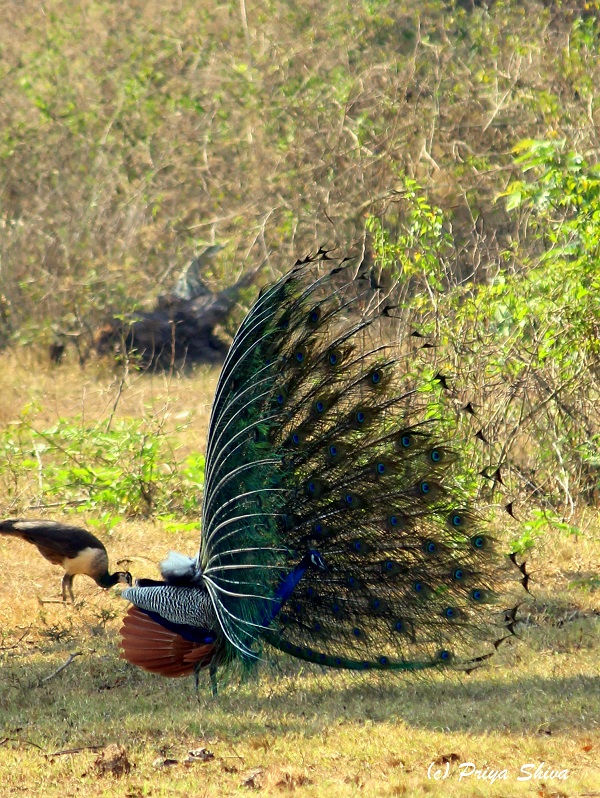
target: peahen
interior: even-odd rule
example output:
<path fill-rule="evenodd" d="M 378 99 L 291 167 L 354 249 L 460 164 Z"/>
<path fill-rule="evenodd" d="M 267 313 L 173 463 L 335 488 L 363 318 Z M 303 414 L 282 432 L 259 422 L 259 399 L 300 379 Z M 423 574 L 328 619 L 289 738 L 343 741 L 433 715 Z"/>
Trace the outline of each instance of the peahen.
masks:
<path fill-rule="evenodd" d="M 220 375 L 209 426 L 200 550 L 194 560 L 172 552 L 161 566 L 163 581 L 143 580 L 121 594 L 132 603 L 122 625 L 122 657 L 147 670 L 167 676 L 182 676 L 209 667 L 214 690 L 216 668 L 237 662 L 250 665 L 260 657 L 264 643 L 303 660 L 335 669 L 409 671 L 456 666 L 470 669 L 491 655 L 502 640 L 514 633 L 517 592 L 528 585 L 525 567 L 501 552 L 488 531 L 489 519 L 473 452 L 487 445 L 482 434 L 472 435 L 472 404 L 459 408 L 446 377 L 435 368 L 435 348 L 407 326 L 394 281 L 350 259 L 334 260 L 322 249 L 261 293 L 235 336 Z M 491 487 L 502 478 L 495 464 L 482 471 Z"/>
<path fill-rule="evenodd" d="M 41 555 L 53 564 L 62 566 L 65 572 L 62 582 L 62 601 L 67 602 L 67 591 L 73 604 L 74 596 L 72 587 L 74 576 L 80 574 L 89 576 L 101 587 L 107 589 L 117 584 L 132 584 L 131 574 L 126 571 L 109 572 L 109 561 L 105 546 L 98 538 L 86 529 L 49 520 L 8 519 L 0 521 L 0 535 L 4 534 L 19 538 L 36 546 Z"/>

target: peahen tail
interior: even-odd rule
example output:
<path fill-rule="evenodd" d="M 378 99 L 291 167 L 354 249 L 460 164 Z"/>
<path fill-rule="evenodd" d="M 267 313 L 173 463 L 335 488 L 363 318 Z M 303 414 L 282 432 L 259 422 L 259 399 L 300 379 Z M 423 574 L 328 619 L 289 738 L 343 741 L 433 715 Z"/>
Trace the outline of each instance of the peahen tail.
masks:
<path fill-rule="evenodd" d="M 411 320 L 399 302 L 398 284 L 347 259 L 333 261 L 322 249 L 316 256 L 297 263 L 291 272 L 261 294 L 236 334 L 220 376 L 209 425 L 201 545 L 196 564 L 165 568 L 164 607 L 160 601 L 160 587 L 129 589 L 122 594 L 159 623 L 182 629 L 210 597 L 210 619 L 203 622 L 202 641 L 211 640 L 218 661 L 256 661 L 263 642 L 301 659 L 332 667 L 352 669 L 419 670 L 453 664 L 469 668 L 490 656 L 502 640 L 514 633 L 519 593 L 528 581 L 525 569 L 503 553 L 491 532 L 493 492 L 501 477 L 490 446 L 472 429 L 472 406 L 459 403 L 446 376 L 439 370 L 434 349 L 410 325 Z M 174 592 L 184 585 L 176 612 L 172 614 Z"/>

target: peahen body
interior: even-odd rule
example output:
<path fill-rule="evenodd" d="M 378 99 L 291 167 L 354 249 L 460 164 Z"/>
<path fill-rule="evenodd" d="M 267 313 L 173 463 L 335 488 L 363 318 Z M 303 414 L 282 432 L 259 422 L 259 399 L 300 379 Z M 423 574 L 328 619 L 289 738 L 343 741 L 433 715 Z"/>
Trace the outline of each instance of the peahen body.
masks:
<path fill-rule="evenodd" d="M 9 519 L 0 521 L 0 534 L 10 535 L 21 539 L 36 546 L 41 555 L 53 564 L 62 566 L 65 571 L 62 582 L 62 600 L 66 603 L 68 591 L 72 603 L 74 599 L 72 586 L 74 577 L 79 574 L 90 576 L 100 587 L 107 589 L 117 584 L 132 584 L 131 574 L 126 571 L 109 572 L 109 561 L 105 546 L 98 538 L 86 529 L 53 521 L 45 520 Z"/>
<path fill-rule="evenodd" d="M 121 594 L 132 602 L 122 629 L 122 657 L 147 670 L 167 676 L 182 676 L 209 666 L 213 677 L 219 664 L 255 662 L 265 643 L 298 658 L 333 668 L 410 671 L 451 666 L 470 668 L 490 656 L 501 641 L 513 633 L 518 592 L 526 582 L 525 568 L 500 552 L 488 530 L 484 490 L 471 462 L 473 446 L 487 446 L 470 428 L 472 405 L 460 410 L 422 337 L 411 332 L 397 304 L 396 285 L 381 286 L 379 276 L 348 259 L 333 261 L 321 250 L 315 258 L 307 258 L 259 296 L 234 338 L 219 379 L 209 425 L 200 553 L 193 559 L 172 553 L 161 566 L 163 582 L 145 581 Z M 500 478 L 494 463 L 483 473 Z"/>

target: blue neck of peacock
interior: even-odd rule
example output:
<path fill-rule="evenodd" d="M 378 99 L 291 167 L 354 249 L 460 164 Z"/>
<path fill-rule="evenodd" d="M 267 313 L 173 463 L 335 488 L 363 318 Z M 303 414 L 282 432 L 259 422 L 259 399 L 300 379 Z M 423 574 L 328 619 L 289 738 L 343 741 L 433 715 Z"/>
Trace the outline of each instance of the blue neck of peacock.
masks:
<path fill-rule="evenodd" d="M 309 550 L 291 572 L 285 577 L 278 587 L 275 592 L 274 600 L 270 602 L 268 611 L 264 613 L 263 622 L 263 626 L 269 626 L 280 611 L 283 605 L 290 597 L 293 593 L 301 579 L 309 568 L 319 568 L 327 571 L 327 567 L 318 551 L 314 550 Z"/>

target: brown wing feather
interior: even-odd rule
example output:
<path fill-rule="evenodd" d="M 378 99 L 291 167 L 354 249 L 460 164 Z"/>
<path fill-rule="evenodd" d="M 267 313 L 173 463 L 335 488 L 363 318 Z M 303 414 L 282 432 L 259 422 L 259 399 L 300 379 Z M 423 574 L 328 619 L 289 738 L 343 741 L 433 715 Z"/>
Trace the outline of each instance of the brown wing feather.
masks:
<path fill-rule="evenodd" d="M 133 605 L 126 614 L 120 631 L 122 639 L 120 657 L 147 671 L 169 677 L 178 677 L 192 674 L 197 666 L 203 668 L 209 665 L 215 653 L 215 644 L 200 644 L 186 640 L 182 636 L 163 627 Z"/>

